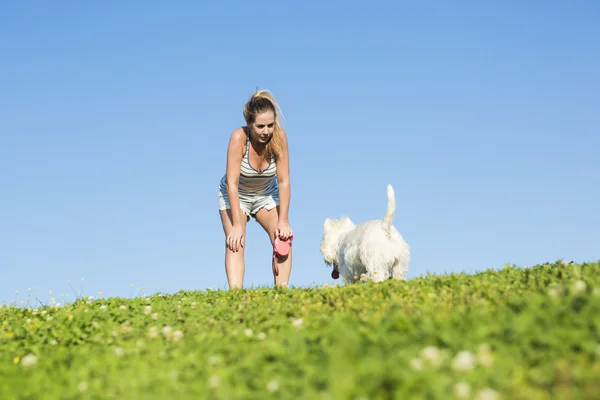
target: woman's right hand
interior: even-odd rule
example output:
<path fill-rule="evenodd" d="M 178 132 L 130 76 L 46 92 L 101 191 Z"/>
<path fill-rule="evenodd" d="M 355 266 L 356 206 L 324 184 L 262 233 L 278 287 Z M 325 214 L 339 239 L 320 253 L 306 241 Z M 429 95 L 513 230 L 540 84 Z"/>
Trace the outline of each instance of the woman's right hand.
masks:
<path fill-rule="evenodd" d="M 240 250 L 244 245 L 244 237 L 243 230 L 238 226 L 234 225 L 231 230 L 226 242 L 228 247 L 231 251 L 236 252 Z"/>

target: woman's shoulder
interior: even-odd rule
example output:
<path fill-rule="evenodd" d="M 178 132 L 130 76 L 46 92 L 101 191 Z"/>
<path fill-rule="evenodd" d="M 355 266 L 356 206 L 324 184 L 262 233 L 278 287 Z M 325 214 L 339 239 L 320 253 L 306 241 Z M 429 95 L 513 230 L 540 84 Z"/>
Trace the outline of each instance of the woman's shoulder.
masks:
<path fill-rule="evenodd" d="M 241 140 L 241 139 L 246 140 L 247 138 L 247 132 L 246 127 L 242 126 L 237 128 L 231 133 L 231 137 L 232 139 Z"/>

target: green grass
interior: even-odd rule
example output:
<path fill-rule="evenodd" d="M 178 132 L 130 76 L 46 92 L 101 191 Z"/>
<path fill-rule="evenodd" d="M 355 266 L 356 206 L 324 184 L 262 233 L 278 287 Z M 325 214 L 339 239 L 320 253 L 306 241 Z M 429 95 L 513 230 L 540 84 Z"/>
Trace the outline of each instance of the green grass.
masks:
<path fill-rule="evenodd" d="M 559 262 L 522 269 L 510 266 L 473 275 L 459 274 L 420 277 L 404 282 L 365 283 L 352 286 L 280 289 L 261 288 L 235 291 L 200 291 L 132 298 L 81 299 L 61 307 L 20 308 L 0 307 L 0 399 L 236 399 L 528 399 L 600 399 L 600 263 L 570 264 Z"/>

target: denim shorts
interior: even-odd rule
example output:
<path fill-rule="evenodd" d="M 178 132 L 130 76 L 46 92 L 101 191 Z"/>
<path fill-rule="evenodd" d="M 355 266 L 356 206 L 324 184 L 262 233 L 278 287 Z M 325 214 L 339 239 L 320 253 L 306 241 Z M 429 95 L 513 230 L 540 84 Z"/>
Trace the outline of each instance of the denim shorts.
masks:
<path fill-rule="evenodd" d="M 256 213 L 262 208 L 270 210 L 279 205 L 279 201 L 278 190 L 272 191 L 274 192 L 263 194 L 239 194 L 240 207 L 247 216 L 248 220 L 251 216 L 255 218 Z M 219 210 L 231 209 L 231 208 L 226 190 L 220 188 L 219 193 Z"/>

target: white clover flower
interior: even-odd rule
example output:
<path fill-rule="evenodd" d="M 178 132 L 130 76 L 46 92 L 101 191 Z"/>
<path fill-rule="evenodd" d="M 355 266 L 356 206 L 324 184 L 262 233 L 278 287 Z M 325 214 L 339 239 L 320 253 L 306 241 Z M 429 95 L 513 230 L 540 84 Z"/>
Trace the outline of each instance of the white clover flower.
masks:
<path fill-rule="evenodd" d="M 561 287 L 557 285 L 558 286 L 554 286 L 548 289 L 549 295 L 553 298 L 557 298 L 561 296 L 562 294 L 562 289 Z"/>
<path fill-rule="evenodd" d="M 89 386 L 88 387 L 88 383 L 85 381 L 83 381 L 78 384 L 78 391 L 82 393 L 87 391 Z"/>
<path fill-rule="evenodd" d="M 270 392 L 274 392 L 278 390 L 279 388 L 279 382 L 275 379 L 271 379 L 267 384 L 267 390 Z"/>
<path fill-rule="evenodd" d="M 151 303 L 151 298 L 150 297 L 146 297 L 145 300 L 145 301 L 147 304 Z"/>
<path fill-rule="evenodd" d="M 419 358 L 414 358 L 410 361 L 410 365 L 411 369 L 416 370 L 422 370 L 423 368 L 423 361 Z"/>
<path fill-rule="evenodd" d="M 213 366 L 218 364 L 222 362 L 222 361 L 221 357 L 212 355 L 214 356 L 210 356 L 207 361 L 209 365 Z"/>
<path fill-rule="evenodd" d="M 122 357 L 124 354 L 124 350 L 122 348 L 118 347 L 114 349 L 114 352 L 117 357 Z"/>
<path fill-rule="evenodd" d="M 253 330 L 249 328 L 248 328 L 244 330 L 245 335 L 249 337 L 251 337 L 253 334 Z"/>
<path fill-rule="evenodd" d="M 500 399 L 499 393 L 490 388 L 486 388 L 481 390 L 476 398 L 478 400 L 496 400 Z"/>
<path fill-rule="evenodd" d="M 146 315 L 150 315 L 152 312 L 152 307 L 150 306 L 145 306 L 144 310 L 144 314 Z"/>
<path fill-rule="evenodd" d="M 106 310 L 107 308 L 107 306 L 105 305 L 101 305 L 99 308 L 102 310 Z"/>
<path fill-rule="evenodd" d="M 164 336 L 168 336 L 170 335 L 172 331 L 172 327 L 168 326 L 164 326 L 161 331 Z"/>
<path fill-rule="evenodd" d="M 475 359 L 473 353 L 467 350 L 463 350 L 458 353 L 455 357 L 452 364 L 453 369 L 460 371 L 466 371 L 474 369 Z"/>
<path fill-rule="evenodd" d="M 175 330 L 172 334 L 172 340 L 176 342 L 180 341 L 183 337 L 183 332 L 180 330 Z"/>
<path fill-rule="evenodd" d="M 21 361 L 21 365 L 26 368 L 31 367 L 37 364 L 38 358 L 38 357 L 33 354 L 28 354 L 22 358 Z"/>
<path fill-rule="evenodd" d="M 421 358 L 426 361 L 430 364 L 436 367 L 440 365 L 443 361 L 442 352 L 435 346 L 426 346 L 421 350 L 420 355 Z"/>
<path fill-rule="evenodd" d="M 155 320 L 157 320 L 159 316 L 158 317 L 158 313 L 154 313 L 150 316 Z"/>
<path fill-rule="evenodd" d="M 479 346 L 478 351 L 476 356 L 477 362 L 478 363 L 483 366 L 490 367 L 493 363 L 493 357 L 490 346 L 486 344 L 483 344 Z"/>
<path fill-rule="evenodd" d="M 211 388 L 215 388 L 219 387 L 221 380 L 219 376 L 214 375 L 209 378 L 209 385 Z"/>
<path fill-rule="evenodd" d="M 125 305 L 121 305 L 120 304 L 119 309 L 124 310 L 128 309 L 127 308 L 127 306 Z"/>
<path fill-rule="evenodd" d="M 266 339 L 266 334 L 264 332 L 260 332 L 257 336 L 257 337 L 259 340 L 263 340 Z"/>
<path fill-rule="evenodd" d="M 572 289 L 575 294 L 579 294 L 585 291 L 587 286 L 585 282 L 581 280 L 579 280 L 573 283 Z"/>
<path fill-rule="evenodd" d="M 297 318 L 299 319 L 295 319 L 292 323 L 293 326 L 295 327 L 299 327 L 303 325 L 303 319 L 301 318 Z"/>
<path fill-rule="evenodd" d="M 466 398 L 470 397 L 471 392 L 471 388 L 469 384 L 465 382 L 459 382 L 454 385 L 454 386 L 453 390 L 454 394 L 457 398 Z"/>
<path fill-rule="evenodd" d="M 157 327 L 154 326 L 149 329 L 149 337 L 152 339 L 158 337 L 159 333 L 159 331 Z"/>
<path fill-rule="evenodd" d="M 191 305 L 192 309 L 195 309 L 197 304 L 196 302 L 192 302 Z"/>

